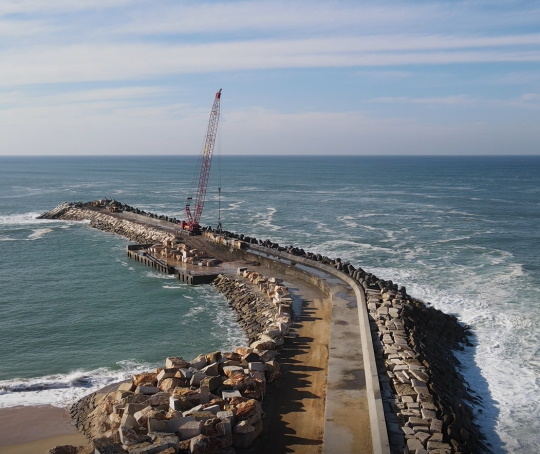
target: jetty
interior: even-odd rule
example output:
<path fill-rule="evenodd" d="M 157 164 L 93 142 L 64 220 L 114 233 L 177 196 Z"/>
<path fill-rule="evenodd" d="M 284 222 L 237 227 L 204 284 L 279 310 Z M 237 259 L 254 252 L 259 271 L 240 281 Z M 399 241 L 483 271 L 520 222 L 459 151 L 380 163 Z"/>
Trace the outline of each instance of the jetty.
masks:
<path fill-rule="evenodd" d="M 470 395 L 453 352 L 469 342 L 470 330 L 453 316 L 443 313 L 408 295 L 405 287 L 380 279 L 358 266 L 292 246 L 285 246 L 241 234 L 202 228 L 200 236 L 181 228 L 177 219 L 149 213 L 115 201 L 103 201 L 65 203 L 43 214 L 41 218 L 89 221 L 91 227 L 121 235 L 135 242 L 126 251 L 129 258 L 192 285 L 212 284 L 225 296 L 249 339 L 249 345 L 232 352 L 209 352 L 190 360 L 179 357 L 166 358 L 162 368 L 135 376 L 111 391 L 92 394 L 75 404 L 70 412 L 76 425 L 92 442 L 93 452 L 159 453 L 264 453 L 287 452 L 318 453 L 473 453 L 490 452 L 473 418 Z"/>

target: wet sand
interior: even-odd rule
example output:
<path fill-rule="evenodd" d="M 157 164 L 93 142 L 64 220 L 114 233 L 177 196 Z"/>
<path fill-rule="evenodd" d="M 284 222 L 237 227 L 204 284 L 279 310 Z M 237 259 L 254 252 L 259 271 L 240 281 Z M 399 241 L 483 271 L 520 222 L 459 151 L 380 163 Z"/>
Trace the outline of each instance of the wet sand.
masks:
<path fill-rule="evenodd" d="M 16 407 L 4 409 L 0 409 L 0 453 L 5 454 L 38 454 L 45 453 L 51 448 L 58 445 L 88 446 L 88 442 L 84 436 L 78 432 L 76 428 L 70 424 L 69 414 L 63 409 L 51 406 L 41 406 L 39 407 Z"/>

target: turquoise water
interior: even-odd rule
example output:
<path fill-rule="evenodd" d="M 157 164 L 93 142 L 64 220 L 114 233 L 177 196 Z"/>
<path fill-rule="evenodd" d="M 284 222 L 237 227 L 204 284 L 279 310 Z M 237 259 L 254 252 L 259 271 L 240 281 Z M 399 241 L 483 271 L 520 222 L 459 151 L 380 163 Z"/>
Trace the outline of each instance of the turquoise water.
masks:
<path fill-rule="evenodd" d="M 217 186 L 222 186 L 221 215 L 224 228 L 343 259 L 408 288 L 408 292 L 457 317 L 474 328 L 476 346 L 460 354 L 467 380 L 485 402 L 477 415 L 494 447 L 509 452 L 535 452 L 540 440 L 540 356 L 540 306 L 537 295 L 540 282 L 540 157 L 226 157 L 215 159 L 202 224 L 217 224 Z M 197 169 L 197 157 L 142 157 L 14 158 L 0 158 L 0 346 L 0 407 L 46 403 L 63 405 L 84 393 L 136 371 L 160 364 L 166 356 L 179 355 L 189 358 L 199 353 L 244 344 L 245 340 L 221 296 L 208 287 L 188 287 L 125 258 L 126 239 L 95 230 L 82 223 L 35 220 L 36 215 L 63 202 L 110 197 L 151 212 L 180 217 Z"/>

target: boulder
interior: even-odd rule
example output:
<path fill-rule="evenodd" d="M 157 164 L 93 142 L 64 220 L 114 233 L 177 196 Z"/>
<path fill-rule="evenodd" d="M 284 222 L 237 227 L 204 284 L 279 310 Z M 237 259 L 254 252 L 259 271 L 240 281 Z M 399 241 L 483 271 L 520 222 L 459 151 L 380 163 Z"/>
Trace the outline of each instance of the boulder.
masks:
<path fill-rule="evenodd" d="M 124 445 L 128 446 L 138 444 L 144 442 L 148 440 L 147 434 L 142 434 L 138 432 L 133 428 L 128 426 L 121 426 L 118 430 L 120 438 L 120 442 Z"/>
<path fill-rule="evenodd" d="M 218 376 L 219 374 L 219 366 L 217 362 L 214 362 L 204 367 L 201 370 L 205 375 L 210 376 Z"/>
<path fill-rule="evenodd" d="M 189 367 L 189 363 L 186 361 L 181 357 L 170 357 L 166 358 L 166 363 L 165 365 L 166 369 L 180 369 Z"/>
<path fill-rule="evenodd" d="M 241 391 L 245 389 L 249 386 L 253 384 L 254 382 L 253 378 L 247 375 L 238 373 L 223 381 L 223 387 L 226 389 L 239 390 Z"/>
<path fill-rule="evenodd" d="M 169 378 L 174 378 L 176 373 L 177 373 L 178 369 L 174 368 L 168 368 L 170 369 L 164 368 L 166 369 L 163 369 L 158 373 L 156 377 L 159 385 L 164 379 Z"/>
<path fill-rule="evenodd" d="M 155 386 L 157 383 L 157 374 L 155 373 L 146 372 L 144 373 L 136 374 L 132 376 L 132 379 L 133 387 L 144 386 Z"/>
<path fill-rule="evenodd" d="M 222 377 L 220 376 L 208 376 L 202 379 L 200 386 L 202 387 L 204 386 L 208 387 L 208 388 L 211 393 L 216 391 L 222 384 Z"/>
<path fill-rule="evenodd" d="M 273 339 L 269 336 L 264 334 L 259 337 L 259 339 L 254 342 L 250 345 L 250 347 L 257 351 L 272 350 L 276 348 L 277 344 L 276 340 Z"/>
<path fill-rule="evenodd" d="M 204 372 L 200 371 L 196 372 L 195 372 L 191 378 L 190 382 L 190 386 L 193 387 L 199 387 L 201 383 L 202 380 L 207 376 Z"/>
<path fill-rule="evenodd" d="M 167 392 L 171 391 L 180 386 L 181 382 L 182 383 L 180 379 L 176 378 L 166 378 L 161 381 L 159 385 L 159 389 L 162 391 Z"/>
<path fill-rule="evenodd" d="M 243 374 L 244 370 L 244 368 L 240 366 L 226 366 L 223 368 L 223 372 L 225 376 L 230 377 L 234 375 L 234 374 L 241 373 Z"/>
<path fill-rule="evenodd" d="M 202 354 L 200 355 L 199 355 L 190 362 L 191 367 L 195 369 L 199 370 L 206 366 L 207 365 L 206 356 L 207 355 Z"/>
<path fill-rule="evenodd" d="M 250 418 L 255 415 L 260 420 L 262 417 L 263 412 L 260 404 L 256 399 L 251 399 L 246 402 L 239 403 L 236 407 L 235 412 L 235 418 L 238 420 L 244 420 Z"/>
<path fill-rule="evenodd" d="M 172 395 L 168 392 L 159 392 L 157 393 L 149 396 L 147 400 L 146 401 L 147 404 L 153 406 L 165 406 L 169 404 L 170 395 Z"/>
<path fill-rule="evenodd" d="M 216 351 L 205 355 L 205 357 L 207 364 L 210 364 L 215 363 L 220 361 L 222 357 L 222 353 L 220 351 Z"/>
<path fill-rule="evenodd" d="M 234 427 L 233 432 L 233 443 L 235 448 L 246 449 L 250 447 L 254 441 L 262 431 L 262 421 L 258 422 L 254 425 L 249 424 L 249 422 L 244 420 L 240 422 Z"/>
<path fill-rule="evenodd" d="M 56 446 L 50 449 L 47 453 L 48 454 L 76 454 L 80 451 L 77 447 L 69 445 L 63 445 L 61 446 Z"/>
<path fill-rule="evenodd" d="M 197 436 L 201 434 L 202 424 L 204 424 L 200 421 L 196 421 L 194 420 L 186 422 L 179 427 L 177 432 L 179 435 L 181 440 L 185 440 L 190 439 Z"/>
<path fill-rule="evenodd" d="M 203 435 L 199 435 L 192 438 L 190 442 L 190 454 L 217 454 L 221 451 L 222 447 L 218 440 L 214 437 L 210 437 Z"/>
<path fill-rule="evenodd" d="M 158 387 L 154 386 L 138 385 L 135 391 L 136 395 L 137 394 L 149 395 L 156 394 L 160 391 Z"/>

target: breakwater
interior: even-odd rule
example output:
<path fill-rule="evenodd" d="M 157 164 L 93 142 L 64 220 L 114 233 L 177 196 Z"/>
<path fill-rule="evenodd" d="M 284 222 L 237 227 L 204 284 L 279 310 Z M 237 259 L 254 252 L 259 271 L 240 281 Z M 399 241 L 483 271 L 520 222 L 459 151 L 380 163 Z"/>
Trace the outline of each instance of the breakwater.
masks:
<path fill-rule="evenodd" d="M 268 240 L 260 240 L 231 232 L 223 234 L 247 242 L 258 251 L 264 251 L 256 257 L 280 257 L 288 264 L 300 263 L 313 266 L 331 273 L 335 270 L 351 279 L 351 285 L 361 287 L 368 316 L 378 374 L 379 387 L 384 407 L 384 417 L 392 452 L 401 452 L 404 448 L 413 453 L 426 451 L 457 453 L 476 453 L 491 452 L 475 421 L 472 408 L 476 399 L 469 389 L 459 371 L 459 362 L 453 353 L 471 345 L 469 339 L 472 334 L 469 327 L 460 323 L 454 315 L 446 314 L 407 294 L 406 288 L 391 281 L 380 279 L 359 267 L 325 256 L 308 252 L 293 246 L 281 246 Z"/>
<path fill-rule="evenodd" d="M 396 452 L 407 449 L 411 452 L 483 452 L 487 450 L 475 424 L 470 407 L 471 397 L 458 370 L 453 351 L 467 342 L 468 330 L 453 317 L 429 307 L 408 295 L 405 288 L 381 279 L 338 258 L 333 259 L 292 246 L 283 247 L 268 240 L 261 240 L 230 232 L 220 233 L 209 231 L 205 235 L 216 244 L 230 243 L 233 239 L 250 246 L 246 249 L 234 249 L 229 252 L 251 260 L 272 263 L 290 268 L 302 264 L 337 275 L 358 289 L 360 310 L 366 310 L 372 348 L 376 361 L 378 382 L 376 388 L 381 394 L 375 398 L 382 398 L 388 436 L 392 450 Z M 107 219 L 112 214 L 97 212 L 92 226 L 129 237 L 134 232 L 145 241 L 159 229 L 149 226 L 132 225 Z M 58 218 L 72 219 L 69 206 Z M 306 280 L 320 281 L 316 274 Z M 78 213 L 84 219 L 88 219 L 85 213 Z M 85 207 L 74 207 L 85 212 Z"/>
<path fill-rule="evenodd" d="M 118 211 L 111 211 L 104 209 L 100 209 L 100 204 L 94 202 L 88 203 L 75 202 L 71 203 L 64 203 L 53 209 L 42 214 L 38 219 L 53 219 L 83 221 L 89 221 L 91 226 L 98 229 L 120 235 L 138 243 L 166 243 L 171 241 L 175 241 L 176 237 L 174 231 L 168 231 L 164 228 L 159 228 L 149 225 L 145 225 L 127 216 L 131 214 L 139 216 L 145 216 L 151 219 L 156 219 L 170 222 L 171 226 L 174 225 L 174 221 L 164 217 L 161 219 L 154 215 L 123 204 L 118 204 L 116 209 L 125 215 L 121 217 L 117 215 Z"/>
<path fill-rule="evenodd" d="M 266 385 L 280 376 L 280 365 L 276 358 L 290 327 L 290 310 L 286 309 L 288 290 L 272 277 L 268 279 L 256 272 L 241 268 L 238 279 L 220 275 L 213 284 L 227 296 L 230 306 L 237 312 L 239 321 L 250 334 L 251 346 L 238 348 L 233 352 L 214 352 L 200 355 L 188 362 L 180 357 L 167 357 L 164 367 L 150 372 L 134 375 L 132 380 L 107 393 L 95 393 L 82 399 L 71 408 L 70 413 L 75 424 L 93 443 L 94 448 L 101 452 L 153 453 L 157 452 L 209 454 L 227 452 L 234 452 L 234 448 L 249 448 L 261 432 L 263 412 L 261 404 L 265 395 Z"/>

